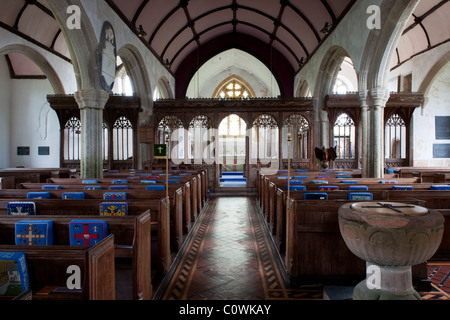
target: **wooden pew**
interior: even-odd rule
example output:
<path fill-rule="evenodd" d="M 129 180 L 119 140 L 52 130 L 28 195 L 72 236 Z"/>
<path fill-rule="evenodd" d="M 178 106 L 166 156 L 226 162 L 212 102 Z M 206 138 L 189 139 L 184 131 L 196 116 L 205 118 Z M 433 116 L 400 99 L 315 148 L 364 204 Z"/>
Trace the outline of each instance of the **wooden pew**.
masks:
<path fill-rule="evenodd" d="M 115 274 L 114 251 L 114 236 L 112 234 L 97 244 L 91 247 L 79 247 L 59 245 L 51 246 L 30 246 L 0 245 L 0 251 L 24 252 L 26 256 L 33 300 L 63 300 L 67 299 L 74 300 L 115 300 Z M 82 288 L 80 291 L 67 289 L 67 280 L 69 276 L 66 269 L 72 265 L 80 267 Z"/>
<path fill-rule="evenodd" d="M 192 222 L 196 220 L 196 216 L 192 216 L 191 212 L 190 185 L 188 181 L 184 186 L 175 186 L 169 187 L 169 193 L 171 221 L 172 230 L 171 235 L 172 246 L 178 251 L 191 227 Z M 140 199 L 142 201 L 159 200 L 166 197 L 166 191 L 157 191 L 137 189 L 123 190 L 127 195 L 127 200 L 136 200 Z M 103 199 L 105 192 L 114 192 L 110 190 L 95 190 L 73 189 L 63 189 L 59 190 L 48 190 L 52 199 L 62 199 L 65 192 L 85 192 L 85 199 Z M 8 189 L 6 190 L 0 190 L 0 198 L 9 198 L 26 199 L 29 192 L 41 192 L 44 190 L 36 189 Z M 33 184 L 34 188 L 41 186 Z M 27 184 L 28 188 L 31 185 Z"/>
<path fill-rule="evenodd" d="M 158 246 L 152 252 L 156 253 L 155 265 L 163 274 L 167 273 L 172 261 L 170 238 L 170 218 L 166 213 L 166 203 L 165 199 L 149 200 L 143 201 L 136 199 L 134 200 L 127 200 L 128 204 L 128 215 L 133 216 L 139 215 L 149 210 L 151 214 L 152 226 L 152 234 L 156 233 L 156 239 L 151 242 Z M 50 199 L 36 199 L 32 201 L 36 203 L 38 215 L 53 216 L 95 216 L 99 217 L 99 204 L 106 200 L 98 199 L 76 200 Z M 13 201 L 17 201 L 17 199 L 0 199 L 0 215 L 7 215 L 7 204 Z"/>
<path fill-rule="evenodd" d="M 20 216 L 0 216 L 0 244 L 5 245 L 15 245 L 15 223 L 24 220 L 49 220 L 53 221 L 53 237 L 55 245 L 70 246 L 70 240 L 69 223 L 73 220 L 81 219 L 86 220 L 102 220 L 108 222 L 108 233 L 114 235 L 115 249 L 115 258 L 122 260 L 124 258 L 131 262 L 132 278 L 132 286 L 131 298 L 135 300 L 150 300 L 152 296 L 151 263 L 150 210 L 136 216 L 116 217 L 80 216 L 30 216 L 26 217 Z"/>
<path fill-rule="evenodd" d="M 443 215 L 445 220 L 444 225 L 444 232 L 441 243 L 436 253 L 431 260 L 440 261 L 450 261 L 450 208 L 446 208 L 448 209 L 439 209 L 435 210 L 437 211 Z"/>
<path fill-rule="evenodd" d="M 349 281 L 355 284 L 366 277 L 366 267 L 365 262 L 356 256 L 348 249 L 340 232 L 338 220 L 338 210 L 342 205 L 351 201 L 330 200 L 326 201 L 316 200 L 300 200 L 290 199 L 286 224 L 287 228 L 285 261 L 287 271 L 294 286 L 302 284 L 322 282 L 343 284 Z M 412 267 L 415 280 L 425 281 L 428 275 L 425 264 Z M 406 201 L 406 203 L 421 205 L 422 201 Z"/>

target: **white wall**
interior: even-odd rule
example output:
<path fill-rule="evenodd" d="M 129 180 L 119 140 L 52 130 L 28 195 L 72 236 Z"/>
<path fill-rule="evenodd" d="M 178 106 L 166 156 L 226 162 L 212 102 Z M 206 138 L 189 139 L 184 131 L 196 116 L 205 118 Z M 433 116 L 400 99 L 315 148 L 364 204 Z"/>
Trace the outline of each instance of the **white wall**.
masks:
<path fill-rule="evenodd" d="M 11 167 L 23 166 L 25 167 L 44 168 L 59 167 L 59 152 L 60 148 L 59 143 L 60 139 L 59 126 L 59 122 L 55 111 L 51 109 L 47 101 L 46 96 L 53 93 L 52 88 L 48 80 L 11 80 L 11 101 L 10 152 L 11 156 L 10 163 Z M 17 156 L 17 146 L 30 146 L 30 156 Z M 38 149 L 41 145 L 50 147 L 50 156 L 38 156 Z"/>
<path fill-rule="evenodd" d="M 412 122 L 412 143 L 413 165 L 419 167 L 450 167 L 450 159 L 433 159 L 433 144 L 437 144 L 450 143 L 450 140 L 436 140 L 435 133 L 435 116 L 450 116 L 450 62 L 443 67 L 430 83 L 427 83 L 430 72 L 450 51 L 450 43 L 446 43 L 434 49 L 417 56 L 391 71 L 389 79 L 402 78 L 411 74 L 412 76 L 412 91 L 418 92 L 422 89 L 424 94 L 425 102 L 422 108 L 419 108 L 414 112 Z"/>
<path fill-rule="evenodd" d="M 10 96 L 11 87 L 8 67 L 6 61 L 4 57 L 0 56 L 0 121 L 0 168 L 5 168 L 10 167 L 10 158 L 9 154 L 10 146 L 10 112 L 11 94 Z"/>
<path fill-rule="evenodd" d="M 414 166 L 439 167 L 450 167 L 450 158 L 433 158 L 433 144 L 450 144 L 450 140 L 436 140 L 435 131 L 435 116 L 450 116 L 450 61 L 439 73 L 429 88 L 425 105 L 423 110 L 417 110 L 414 114 Z"/>
<path fill-rule="evenodd" d="M 212 98 L 214 92 L 221 83 L 230 76 L 235 75 L 245 80 L 254 91 L 257 97 L 277 97 L 281 93 L 277 82 L 269 70 L 261 61 L 249 54 L 241 50 L 235 49 L 230 49 L 215 56 L 202 65 L 198 72 L 193 77 L 188 87 L 186 95 L 189 98 Z"/>

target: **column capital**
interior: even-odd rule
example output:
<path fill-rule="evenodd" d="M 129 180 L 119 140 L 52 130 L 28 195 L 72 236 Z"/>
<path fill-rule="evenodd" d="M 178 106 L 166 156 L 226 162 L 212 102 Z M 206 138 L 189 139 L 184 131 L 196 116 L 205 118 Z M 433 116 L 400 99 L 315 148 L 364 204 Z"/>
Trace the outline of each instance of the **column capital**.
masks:
<path fill-rule="evenodd" d="M 83 90 L 75 92 L 74 97 L 79 106 L 80 109 L 104 109 L 107 102 L 109 98 L 109 93 L 103 90 Z"/>
<path fill-rule="evenodd" d="M 367 99 L 370 106 L 374 107 L 378 106 L 383 107 L 385 107 L 387 101 L 388 101 L 390 94 L 388 90 L 384 88 L 375 88 L 368 90 L 368 92 Z"/>

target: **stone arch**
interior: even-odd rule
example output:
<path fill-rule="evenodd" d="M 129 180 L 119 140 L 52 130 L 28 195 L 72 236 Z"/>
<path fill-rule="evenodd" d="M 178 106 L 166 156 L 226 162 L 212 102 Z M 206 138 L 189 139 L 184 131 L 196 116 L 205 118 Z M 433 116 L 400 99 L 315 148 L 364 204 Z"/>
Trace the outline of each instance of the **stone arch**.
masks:
<path fill-rule="evenodd" d="M 350 56 L 344 48 L 340 46 L 333 46 L 328 49 L 322 60 L 314 88 L 314 116 L 316 136 L 316 146 L 329 148 L 329 121 L 327 113 L 325 110 L 325 97 L 332 92 L 334 83 L 335 83 L 341 65 L 345 58 Z"/>
<path fill-rule="evenodd" d="M 140 53 L 137 48 L 132 45 L 128 44 L 123 46 L 118 50 L 117 54 L 121 59 L 130 77 L 134 89 L 135 95 L 139 97 L 140 101 L 143 111 L 143 116 L 140 121 L 141 123 L 146 121 L 153 111 L 152 108 L 153 108 L 152 93 L 150 81 L 148 74 L 145 68 L 141 67 L 146 65 Z"/>
<path fill-rule="evenodd" d="M 388 74 L 390 69 L 390 65 L 396 48 L 408 21 L 420 0 L 406 0 L 392 1 L 384 0 L 380 7 L 381 13 L 381 20 L 382 30 L 375 29 L 370 31 L 362 57 L 360 70 L 362 70 L 358 76 L 359 90 L 364 91 L 378 88 L 383 90 L 387 88 Z"/>
<path fill-rule="evenodd" d="M 156 86 L 160 89 L 163 94 L 163 97 L 161 98 L 169 99 L 173 99 L 173 94 L 169 80 L 164 76 L 162 76 L 158 81 Z"/>
<path fill-rule="evenodd" d="M 88 90 L 103 91 L 100 79 L 98 64 L 98 54 L 97 56 L 98 41 L 95 32 L 88 16 L 85 11 L 83 6 L 80 0 L 48 0 L 47 2 L 56 20 L 60 26 L 69 50 L 76 77 L 77 86 L 79 91 Z M 76 5 L 80 10 L 81 15 L 80 20 L 82 24 L 81 28 L 70 30 L 67 26 L 67 20 L 69 16 L 67 12 L 68 7 Z"/>
<path fill-rule="evenodd" d="M 425 99 L 427 99 L 429 89 L 436 77 L 440 72 L 450 61 L 450 52 L 447 52 L 440 60 L 435 63 L 426 76 L 423 80 L 419 88 L 419 92 L 423 92 L 425 96 Z M 424 104 L 425 106 L 426 104 L 426 100 Z"/>
<path fill-rule="evenodd" d="M 65 94 L 65 90 L 63 85 L 59 77 L 56 72 L 47 59 L 43 57 L 40 53 L 33 49 L 27 46 L 18 44 L 14 44 L 12 45 L 8 45 L 0 49 L 0 55 L 5 55 L 13 53 L 18 53 L 22 54 L 28 58 L 36 64 L 43 72 L 47 77 L 52 87 L 55 94 Z"/>
<path fill-rule="evenodd" d="M 295 91 L 295 97 L 311 97 L 312 95 L 311 89 L 309 85 L 307 80 L 303 78 L 301 78 L 299 82 Z"/>

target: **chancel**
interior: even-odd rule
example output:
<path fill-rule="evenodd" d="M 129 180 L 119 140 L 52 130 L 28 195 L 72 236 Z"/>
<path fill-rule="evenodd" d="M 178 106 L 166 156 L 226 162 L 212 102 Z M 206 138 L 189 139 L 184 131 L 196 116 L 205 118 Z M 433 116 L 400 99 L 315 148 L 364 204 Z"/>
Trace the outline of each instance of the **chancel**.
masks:
<path fill-rule="evenodd" d="M 379 299 L 450 300 L 450 107 L 450 2 L 446 0 L 323 0 L 319 1 L 181 0 L 3 0 L 0 7 L 0 276 L 0 300 L 191 300 L 174 313 L 201 316 L 256 314 L 273 315 L 276 308 L 269 303 L 227 304 L 221 308 L 195 304 L 192 300 L 338 300 Z M 73 266 L 78 266 L 81 287 L 74 291 L 66 285 Z M 382 220 L 388 226 L 363 243 L 360 229 L 378 227 Z M 17 274 L 5 257 L 26 259 L 26 267 Z M 389 280 L 376 279 L 377 291 L 369 291 L 374 268 Z M 402 237 L 415 222 L 418 232 L 405 244 Z M 407 252 L 427 254 L 400 262 Z M 344 209 L 348 223 L 338 216 Z M 402 283 L 389 281 L 399 275 Z M 33 228 L 45 221 L 45 229 Z M 36 246 L 40 239 L 52 241 Z"/>

